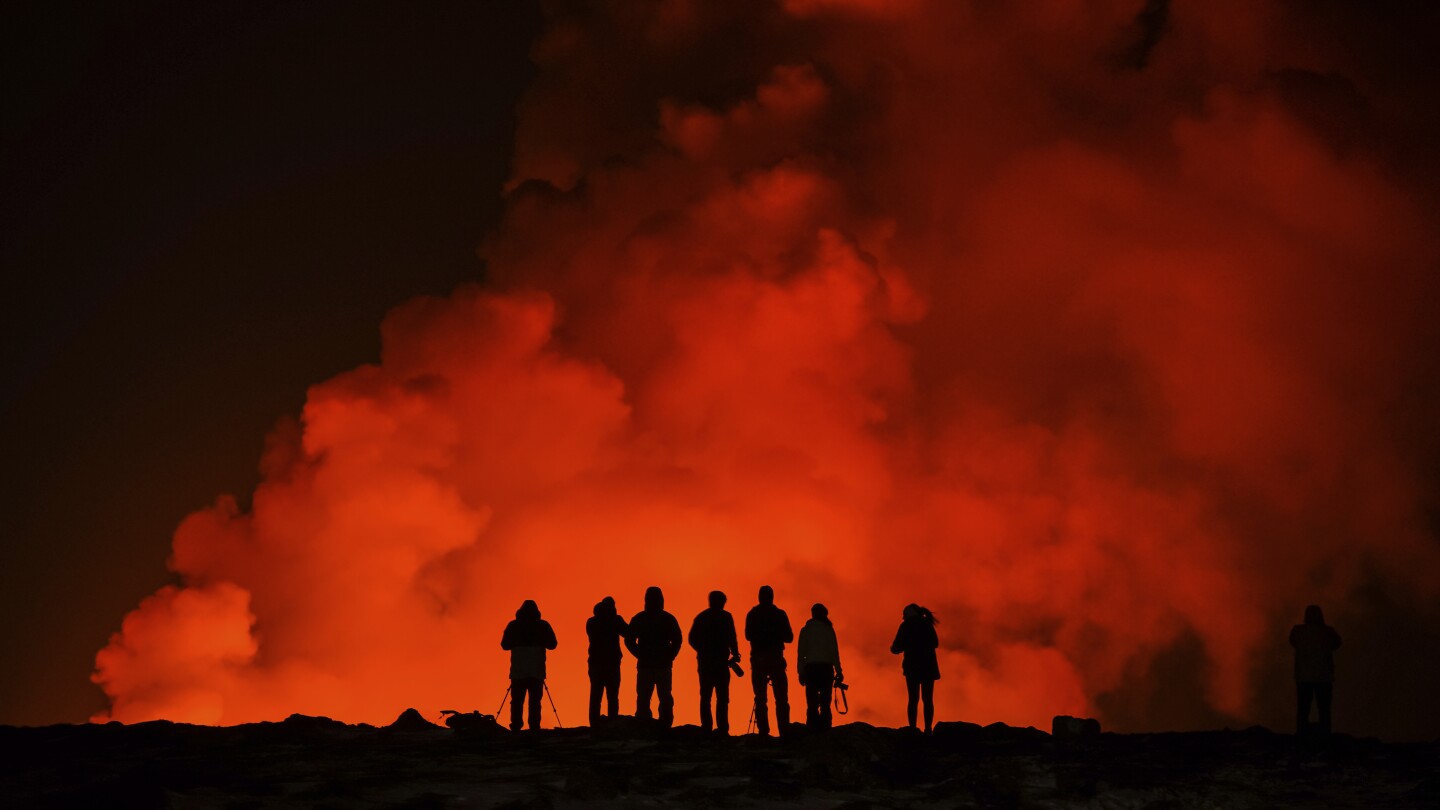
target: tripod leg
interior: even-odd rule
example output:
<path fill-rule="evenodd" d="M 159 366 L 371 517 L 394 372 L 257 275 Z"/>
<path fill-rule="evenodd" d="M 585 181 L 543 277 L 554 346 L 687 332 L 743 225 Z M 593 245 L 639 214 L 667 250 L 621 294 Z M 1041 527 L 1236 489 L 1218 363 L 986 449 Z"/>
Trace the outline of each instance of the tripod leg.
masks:
<path fill-rule="evenodd" d="M 548 688 L 548 683 L 542 681 L 542 686 L 552 707 L 552 711 L 556 718 L 557 727 L 563 729 L 563 724 L 560 719 L 550 691 Z"/>
<path fill-rule="evenodd" d="M 502 698 L 502 702 L 495 713 L 495 716 L 498 722 L 499 717 L 505 706 L 509 696 L 511 689 L 508 685 Z"/>

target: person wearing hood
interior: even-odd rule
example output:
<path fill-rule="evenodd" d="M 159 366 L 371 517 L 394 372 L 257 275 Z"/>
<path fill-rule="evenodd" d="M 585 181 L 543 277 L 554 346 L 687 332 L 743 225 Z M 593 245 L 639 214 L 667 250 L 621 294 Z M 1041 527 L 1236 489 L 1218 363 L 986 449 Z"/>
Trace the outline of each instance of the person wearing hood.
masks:
<path fill-rule="evenodd" d="M 650 705 L 652 692 L 658 695 L 658 719 L 664 727 L 673 725 L 673 709 L 672 674 L 673 662 L 683 646 L 683 636 L 678 622 L 674 616 L 665 610 L 663 593 L 659 587 L 651 586 L 645 593 L 644 610 L 634 616 L 629 623 L 630 634 L 624 638 L 626 647 L 636 659 L 637 697 L 636 716 L 648 719 L 652 717 Z"/>
<path fill-rule="evenodd" d="M 720 735 L 729 735 L 728 715 L 730 668 L 740 660 L 736 630 L 733 616 L 723 608 L 728 598 L 719 590 L 709 593 L 709 607 L 696 616 L 688 635 L 688 643 L 696 652 L 700 691 L 700 723 L 702 730 L 709 732 L 712 728 L 711 695 L 714 694 L 714 709 L 713 726 Z"/>
<path fill-rule="evenodd" d="M 787 613 L 775 605 L 773 589 L 768 584 L 759 588 L 758 603 L 747 614 L 745 621 L 745 639 L 750 642 L 751 683 L 754 695 L 754 710 L 758 733 L 763 736 L 769 736 L 767 696 L 767 685 L 773 688 L 777 729 L 783 734 L 789 722 L 788 685 L 784 647 L 795 639 Z"/>
<path fill-rule="evenodd" d="M 1304 623 L 1293 627 L 1289 636 L 1290 645 L 1294 648 L 1294 674 L 1297 690 L 1297 735 L 1307 731 L 1311 702 L 1316 703 L 1318 712 L 1317 730 L 1324 735 L 1331 731 L 1331 707 L 1334 677 L 1334 661 L 1333 652 L 1342 645 L 1338 631 L 1326 624 L 1320 605 L 1310 605 L 1305 608 Z"/>
<path fill-rule="evenodd" d="M 892 654 L 903 654 L 902 669 L 907 684 L 907 717 L 909 728 L 916 728 L 918 703 L 923 697 L 924 707 L 924 729 L 927 734 L 931 732 L 934 718 L 933 694 L 934 682 L 940 678 L 937 655 L 938 639 L 935 627 L 938 621 L 930 610 L 913 603 L 904 607 L 901 625 L 891 647 Z"/>
<path fill-rule="evenodd" d="M 594 606 L 594 614 L 586 623 L 586 631 L 589 641 L 587 665 L 590 682 L 589 713 L 590 724 L 594 728 L 601 716 L 601 703 L 603 695 L 608 706 L 608 717 L 618 716 L 618 693 L 621 677 L 620 664 L 622 656 L 620 641 L 629 634 L 628 624 L 618 614 L 614 597 L 607 596 Z"/>
<path fill-rule="evenodd" d="M 818 730 L 830 729 L 832 723 L 831 698 L 834 683 L 843 680 L 837 637 L 825 605 L 818 603 L 812 606 L 811 617 L 801 629 L 797 645 L 797 666 L 800 683 L 804 686 L 807 706 L 806 726 Z"/>
<path fill-rule="evenodd" d="M 522 729 L 524 709 L 527 703 L 529 708 L 529 728 L 534 731 L 540 727 L 542 699 L 546 674 L 546 651 L 557 648 L 557 639 L 550 624 L 542 618 L 535 600 L 525 600 L 516 613 L 516 618 L 507 624 L 502 636 L 501 647 L 511 653 L 510 677 L 511 681 L 511 731 L 518 731 Z"/>

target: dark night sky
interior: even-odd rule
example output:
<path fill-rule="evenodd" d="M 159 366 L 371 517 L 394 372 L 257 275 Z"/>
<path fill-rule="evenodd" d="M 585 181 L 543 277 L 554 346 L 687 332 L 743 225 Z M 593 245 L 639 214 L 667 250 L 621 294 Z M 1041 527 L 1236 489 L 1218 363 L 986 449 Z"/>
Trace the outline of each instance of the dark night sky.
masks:
<path fill-rule="evenodd" d="M 309 384 L 376 357 L 379 320 L 386 310 L 417 293 L 442 293 L 483 273 L 474 248 L 496 213 L 507 167 L 514 101 L 531 70 L 525 54 L 539 21 L 530 4 L 447 2 L 414 16 L 407 4 L 304 3 L 96 4 L 71 8 L 48 2 L 6 6 L 0 37 L 6 77 L 0 255 L 6 281 L 0 360 L 0 442 L 7 458 L 0 487 L 0 566 L 4 582 L 0 613 L 0 724 L 81 721 L 104 703 L 84 677 L 121 615 L 167 579 L 164 562 L 175 523 L 222 492 L 249 493 L 263 436 L 280 414 L 296 412 Z"/>

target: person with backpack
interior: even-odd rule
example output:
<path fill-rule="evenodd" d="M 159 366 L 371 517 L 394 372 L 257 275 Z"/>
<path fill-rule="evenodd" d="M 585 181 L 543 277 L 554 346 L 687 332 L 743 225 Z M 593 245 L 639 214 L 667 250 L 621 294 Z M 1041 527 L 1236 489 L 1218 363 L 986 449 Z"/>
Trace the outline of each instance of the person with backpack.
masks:
<path fill-rule="evenodd" d="M 930 610 L 913 603 L 904 608 L 900 627 L 891 647 L 892 654 L 903 654 L 902 668 L 907 688 L 907 719 L 910 728 L 916 728 L 917 704 L 922 698 L 924 703 L 924 729 L 927 734 L 932 731 L 934 713 L 933 698 L 934 682 L 940 678 L 937 658 L 938 638 L 935 628 L 938 621 Z"/>
<path fill-rule="evenodd" d="M 818 603 L 812 606 L 811 617 L 801 629 L 797 645 L 797 666 L 800 682 L 805 689 L 806 701 L 806 726 L 816 730 L 826 730 L 832 726 L 831 696 L 834 684 L 843 680 L 837 637 L 825 605 Z"/>
<path fill-rule="evenodd" d="M 712 727 L 722 736 L 729 734 L 728 710 L 731 667 L 740 660 L 736 630 L 733 616 L 723 608 L 727 600 L 724 593 L 717 590 L 709 594 L 709 607 L 696 616 L 688 635 L 688 643 L 696 652 L 700 691 L 700 723 L 702 730 L 709 732 Z M 712 719 L 711 702 L 714 695 L 714 714 Z"/>
<path fill-rule="evenodd" d="M 540 728 L 542 700 L 546 676 L 546 654 L 557 647 L 557 639 L 550 624 L 542 618 L 535 600 L 525 600 L 517 611 L 515 620 L 508 623 L 502 635 L 501 648 L 511 653 L 510 679 L 511 683 L 511 716 L 510 727 L 512 731 L 521 731 L 525 706 L 529 706 L 529 728 L 534 731 Z"/>
<path fill-rule="evenodd" d="M 620 662 L 622 658 L 621 641 L 630 633 L 628 623 L 619 615 L 613 597 L 607 596 L 594 606 L 594 614 L 586 623 L 586 631 L 589 641 L 587 665 L 590 682 L 589 707 L 589 723 L 593 727 L 600 721 L 602 696 L 608 705 L 608 717 L 616 717 L 619 712 L 618 695 L 621 678 Z"/>
<path fill-rule="evenodd" d="M 754 695 L 754 711 L 758 734 L 765 736 L 770 734 L 767 700 L 767 685 L 773 689 L 777 730 L 783 735 L 789 722 L 788 685 L 784 647 L 795 638 L 787 613 L 775 605 L 773 589 L 768 584 L 759 588 L 758 603 L 746 614 L 744 635 L 750 646 L 751 683 Z"/>
<path fill-rule="evenodd" d="M 660 587 L 652 586 L 645 592 L 644 609 L 629 621 L 630 635 L 625 638 L 626 647 L 636 659 L 637 697 L 636 717 L 651 719 L 651 693 L 658 695 L 658 719 L 665 728 L 673 725 L 673 707 L 672 676 L 673 662 L 683 646 L 683 636 L 676 617 L 664 610 L 664 597 Z"/>

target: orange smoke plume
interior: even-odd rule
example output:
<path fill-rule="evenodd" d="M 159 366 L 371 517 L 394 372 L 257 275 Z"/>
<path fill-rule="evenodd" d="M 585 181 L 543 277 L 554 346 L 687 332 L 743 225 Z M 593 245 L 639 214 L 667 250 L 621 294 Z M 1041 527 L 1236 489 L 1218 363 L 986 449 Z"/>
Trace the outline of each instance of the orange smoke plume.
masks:
<path fill-rule="evenodd" d="M 1402 155 L 1384 148 L 1390 99 L 1352 59 L 1268 4 L 1139 2 L 990 4 L 821 0 L 712 4 L 615 0 L 556 10 L 534 53 L 541 72 L 522 107 L 507 218 L 482 249 L 491 273 L 485 283 L 399 306 L 384 322 L 381 360 L 312 387 L 301 418 L 277 427 L 262 459 L 263 480 L 245 508 L 228 495 L 180 524 L 170 564 L 182 582 L 144 600 L 97 658 L 96 680 L 112 700 L 102 719 L 241 723 L 300 712 L 383 723 L 407 706 L 491 709 L 506 685 L 500 631 L 523 599 L 535 598 L 561 639 L 549 665 L 555 700 L 579 723 L 586 695 L 584 621 L 605 594 L 632 615 L 646 586 L 660 585 L 684 627 L 720 588 L 739 617 L 766 583 L 799 628 L 814 601 L 828 604 L 858 705 L 851 718 L 893 726 L 903 718 L 904 684 L 888 647 L 905 603 L 921 602 L 941 617 L 940 718 L 1045 725 L 1053 714 L 1095 715 L 1120 726 L 1192 725 L 1256 717 L 1270 649 L 1305 603 L 1322 601 L 1333 618 L 1359 615 L 1367 587 L 1433 613 L 1440 549 L 1425 516 L 1435 493 L 1422 468 L 1436 391 L 1414 388 L 1436 338 L 1430 202 L 1394 170 Z M 694 720 L 694 667 L 687 653 L 675 665 L 679 720 Z M 1372 117 L 1343 129 L 1363 93 Z"/>

